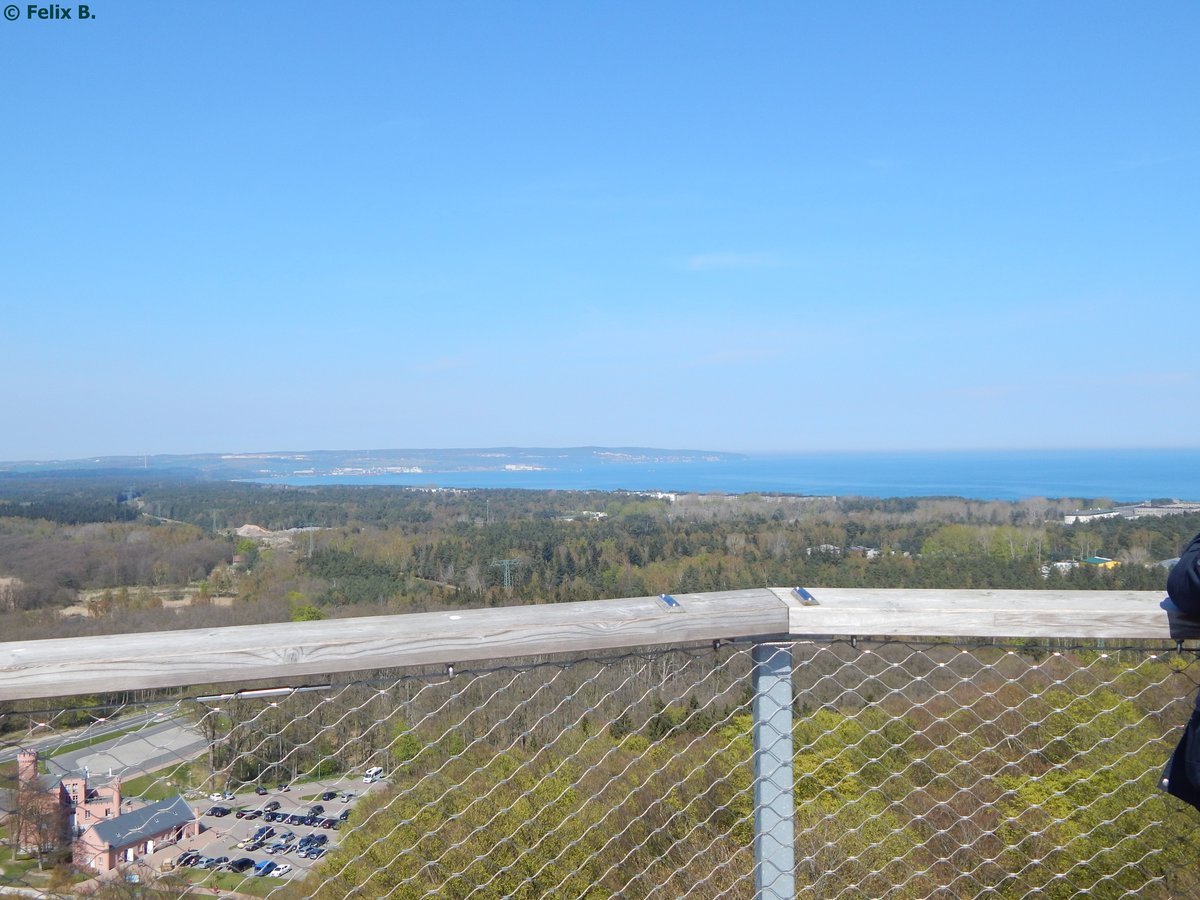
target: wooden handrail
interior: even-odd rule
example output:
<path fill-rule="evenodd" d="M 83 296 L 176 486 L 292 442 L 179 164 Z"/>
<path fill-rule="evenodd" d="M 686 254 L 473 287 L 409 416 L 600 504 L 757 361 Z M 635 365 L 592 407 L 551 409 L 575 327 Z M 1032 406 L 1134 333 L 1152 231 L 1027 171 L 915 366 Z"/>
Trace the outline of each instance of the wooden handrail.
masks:
<path fill-rule="evenodd" d="M 809 588 L 806 597 L 786 587 L 674 595 L 675 606 L 660 596 L 249 626 L 0 643 L 0 701 L 269 679 L 285 682 L 337 673 L 419 665 L 446 665 L 568 652 L 583 652 L 739 638 L 881 636 L 1119 639 L 1180 639 L 1200 636 L 1200 628 L 1170 617 L 1161 592 L 850 589 Z"/>

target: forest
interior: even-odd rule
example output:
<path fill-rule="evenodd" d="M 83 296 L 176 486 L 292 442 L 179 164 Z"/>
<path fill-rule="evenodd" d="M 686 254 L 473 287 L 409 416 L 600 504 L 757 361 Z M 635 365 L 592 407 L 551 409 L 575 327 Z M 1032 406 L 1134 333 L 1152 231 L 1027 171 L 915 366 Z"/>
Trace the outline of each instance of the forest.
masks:
<path fill-rule="evenodd" d="M 1079 498 L 978 501 L 955 498 L 831 498 L 778 495 L 675 495 L 673 499 L 628 493 L 337 487 L 301 488 L 230 482 L 142 479 L 128 475 L 0 480 L 0 623 L 13 639 L 223 625 L 436 609 L 791 585 L 808 587 L 1162 589 L 1163 566 L 1200 527 L 1200 516 L 1184 515 L 1063 525 L 1061 515 L 1084 502 Z M 1120 563 L 1105 569 L 1080 561 L 1099 555 Z"/>

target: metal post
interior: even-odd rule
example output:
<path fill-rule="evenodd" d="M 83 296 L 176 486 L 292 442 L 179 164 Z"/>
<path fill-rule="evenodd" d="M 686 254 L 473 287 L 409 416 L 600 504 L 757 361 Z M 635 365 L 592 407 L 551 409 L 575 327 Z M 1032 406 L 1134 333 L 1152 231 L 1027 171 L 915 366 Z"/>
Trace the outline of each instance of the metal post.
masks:
<path fill-rule="evenodd" d="M 752 707 L 754 755 L 754 808 L 755 900 L 795 900 L 795 869 L 792 708 L 792 654 L 790 644 L 756 643 L 753 648 Z"/>

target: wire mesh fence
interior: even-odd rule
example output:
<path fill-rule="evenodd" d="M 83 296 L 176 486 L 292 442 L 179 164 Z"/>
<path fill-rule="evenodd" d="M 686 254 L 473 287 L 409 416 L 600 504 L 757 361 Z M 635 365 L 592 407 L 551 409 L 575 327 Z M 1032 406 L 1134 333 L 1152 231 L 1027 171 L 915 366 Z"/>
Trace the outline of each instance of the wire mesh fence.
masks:
<path fill-rule="evenodd" d="M 471 666 L 357 673 L 353 679 L 288 686 L 197 686 L 181 691 L 81 699 L 51 710 L 42 700 L 4 705 L 3 883 L 51 895 L 89 890 L 100 896 L 267 896 L 283 898 L 751 897 L 755 886 L 751 644 L 741 642 Z M 1172 644 L 1119 648 L 860 640 L 792 642 L 795 716 L 792 739 L 797 894 L 825 897 L 1175 897 L 1200 895 L 1195 813 L 1158 790 L 1158 776 L 1190 708 L 1200 665 Z"/>

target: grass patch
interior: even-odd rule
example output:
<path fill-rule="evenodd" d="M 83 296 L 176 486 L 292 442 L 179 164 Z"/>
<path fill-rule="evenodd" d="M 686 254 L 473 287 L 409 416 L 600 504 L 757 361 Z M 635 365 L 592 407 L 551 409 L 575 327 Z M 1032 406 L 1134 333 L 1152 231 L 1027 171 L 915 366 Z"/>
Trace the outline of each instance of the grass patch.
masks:
<path fill-rule="evenodd" d="M 214 887 L 224 890 L 260 897 L 266 897 L 271 891 L 277 890 L 286 880 L 269 876 L 261 877 L 229 872 L 214 873 L 203 881 L 204 886 Z"/>
<path fill-rule="evenodd" d="M 0 883 L 15 885 L 28 883 L 28 877 L 31 870 L 36 874 L 37 866 L 37 860 L 33 858 L 16 860 L 6 859 L 0 863 Z"/>
<path fill-rule="evenodd" d="M 156 772 L 143 775 L 122 782 L 122 795 L 129 797 L 136 797 L 148 801 L 167 799 L 178 794 L 184 794 L 192 788 L 196 781 L 196 763 L 181 763 Z"/>

